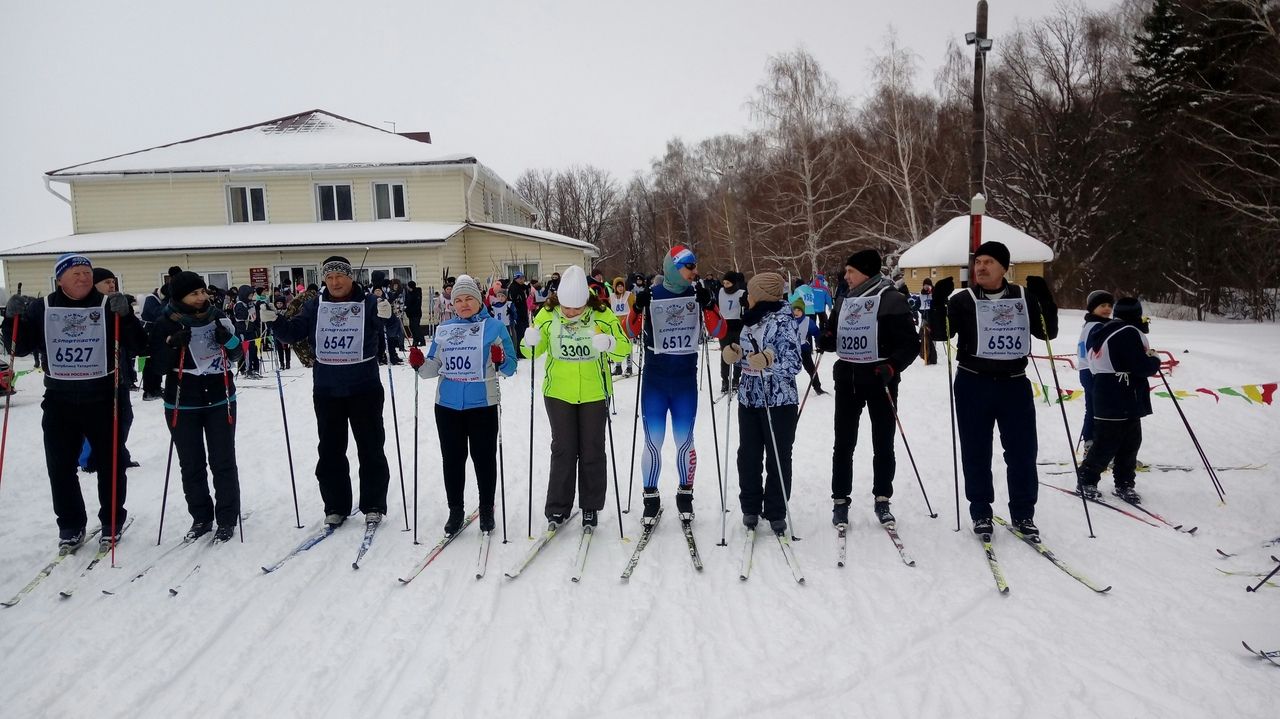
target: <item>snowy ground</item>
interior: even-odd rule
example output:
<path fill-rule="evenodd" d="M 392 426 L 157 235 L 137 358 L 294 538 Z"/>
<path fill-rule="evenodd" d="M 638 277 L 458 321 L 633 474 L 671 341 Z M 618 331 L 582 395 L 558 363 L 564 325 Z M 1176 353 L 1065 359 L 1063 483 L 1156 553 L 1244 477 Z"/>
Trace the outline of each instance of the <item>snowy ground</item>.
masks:
<path fill-rule="evenodd" d="M 1080 570 L 1115 590 L 1096 596 L 1004 531 L 995 546 L 1013 592 L 997 595 L 979 545 L 968 530 L 955 532 L 945 364 L 909 368 L 902 388 L 901 417 L 939 519 L 929 519 L 901 442 L 895 504 L 899 529 L 918 566 L 905 567 L 870 512 L 870 453 L 858 451 L 848 567 L 838 568 L 829 517 L 830 397 L 810 397 L 797 444 L 796 552 L 809 581 L 794 583 L 773 540 L 760 539 L 750 581 L 736 578 L 743 535 L 736 509 L 728 518 L 728 547 L 721 547 L 711 418 L 704 399 L 699 419 L 698 536 L 706 570 L 695 575 L 675 521 L 664 522 L 628 585 L 617 579 L 634 543 L 619 542 L 612 494 L 581 585 L 568 582 L 577 529 L 560 538 L 515 582 L 501 576 L 526 547 L 529 364 L 504 382 L 508 545 L 495 544 L 487 578 L 474 580 L 477 531 L 472 527 L 410 586 L 395 581 L 434 543 L 445 517 L 429 382 L 421 387 L 419 547 L 406 534 L 394 461 L 390 518 L 359 572 L 349 569 L 360 538 L 354 523 L 270 576 L 259 570 L 298 543 L 274 380 L 242 384 L 239 449 L 247 542 L 187 549 L 134 584 L 127 580 L 161 550 L 155 545 L 167 440 L 158 404 L 138 402 L 131 449 L 143 468 L 131 472 L 128 507 L 138 520 L 119 548 L 117 569 L 101 566 L 80 580 L 84 550 L 17 606 L 0 611 L 0 668 L 5 716 L 435 716 L 635 716 L 656 711 L 678 716 L 730 717 L 753 712 L 858 716 L 1272 716 L 1280 670 L 1239 647 L 1280 648 L 1280 588 L 1245 593 L 1248 577 L 1222 575 L 1217 569 L 1267 571 L 1273 564 L 1260 542 L 1280 534 L 1280 409 L 1231 397 L 1186 399 L 1182 404 L 1215 465 L 1266 464 L 1260 471 L 1222 471 L 1228 502 L 1220 506 L 1204 471 L 1142 474 L 1138 486 L 1155 512 L 1201 528 L 1194 538 L 1094 508 L 1095 539 L 1088 538 L 1079 500 L 1050 490 L 1042 491 L 1037 516 L 1047 545 Z M 14 397 L 0 502 L 0 595 L 11 596 L 52 556 L 56 538 L 40 440 L 39 377 L 31 374 Z M 1158 320 L 1152 343 L 1178 355 L 1174 386 L 1189 389 L 1276 381 L 1280 328 L 1250 324 L 1202 324 Z M 315 435 L 307 372 L 293 369 L 285 385 L 304 525 L 315 526 L 322 512 L 312 473 Z M 1197 457 L 1170 401 L 1158 398 L 1141 456 L 1146 461 L 1195 466 Z M 402 366 L 395 371 L 406 480 L 412 484 L 413 375 Z M 635 386 L 620 382 L 615 437 L 625 500 Z M 1042 462 L 1070 458 L 1059 409 L 1038 404 Z M 539 398 L 535 415 L 534 508 L 540 517 L 549 439 Z M 164 544 L 177 543 L 189 520 L 174 476 Z M 1064 311 L 1059 352 L 1071 352 L 1081 313 Z M 1058 466 L 1043 466 L 1042 480 L 1070 484 Z M 174 598 L 167 592 L 198 562 L 202 567 Z M 638 537 L 638 511 L 624 517 L 626 534 Z M 1066 403 L 1073 429 L 1078 428 L 1083 405 Z M 670 503 L 676 482 L 668 471 L 662 486 Z M 725 403 L 716 404 L 723 453 Z M 91 514 L 96 509 L 91 480 L 83 478 Z M 1217 559 L 1216 547 L 1241 553 L 1236 559 Z M 1063 371 L 1063 386 L 1080 387 L 1072 371 Z"/>

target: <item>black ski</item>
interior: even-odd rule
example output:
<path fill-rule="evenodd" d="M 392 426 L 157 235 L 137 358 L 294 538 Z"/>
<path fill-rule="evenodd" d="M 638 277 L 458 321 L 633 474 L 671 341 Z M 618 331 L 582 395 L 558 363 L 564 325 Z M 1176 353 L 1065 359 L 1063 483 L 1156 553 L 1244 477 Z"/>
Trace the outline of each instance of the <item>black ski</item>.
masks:
<path fill-rule="evenodd" d="M 694 567 L 697 571 L 703 571 L 703 565 L 696 543 L 692 529 L 692 518 L 686 519 L 682 517 L 681 520 L 682 529 L 690 556 Z"/>

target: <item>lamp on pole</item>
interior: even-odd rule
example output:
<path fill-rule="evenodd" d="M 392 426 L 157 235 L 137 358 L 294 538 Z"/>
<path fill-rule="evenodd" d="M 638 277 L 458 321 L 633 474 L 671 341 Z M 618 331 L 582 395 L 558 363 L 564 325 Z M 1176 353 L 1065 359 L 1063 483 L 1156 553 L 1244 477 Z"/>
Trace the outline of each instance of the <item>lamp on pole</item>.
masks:
<path fill-rule="evenodd" d="M 961 272 L 961 287 L 967 287 L 972 273 L 975 250 L 981 242 L 981 226 L 982 216 L 985 212 L 985 168 L 986 162 L 985 129 L 985 66 L 986 54 L 993 47 L 993 41 L 987 37 L 988 17 L 988 0 L 978 0 L 975 31 L 966 33 L 965 37 L 967 45 L 973 45 L 975 49 L 970 165 L 971 218 L 969 251 L 967 267 Z"/>

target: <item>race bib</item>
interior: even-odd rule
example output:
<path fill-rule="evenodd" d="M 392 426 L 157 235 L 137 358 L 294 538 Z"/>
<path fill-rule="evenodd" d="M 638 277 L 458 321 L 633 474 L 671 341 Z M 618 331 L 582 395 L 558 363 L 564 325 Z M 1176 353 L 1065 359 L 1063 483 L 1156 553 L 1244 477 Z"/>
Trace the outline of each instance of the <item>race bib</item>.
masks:
<path fill-rule="evenodd" d="M 614 314 L 621 317 L 627 315 L 629 311 L 629 301 L 630 293 L 624 293 L 621 297 L 611 296 L 611 307 Z"/>
<path fill-rule="evenodd" d="M 881 296 L 877 295 L 873 297 L 848 297 L 842 302 L 837 327 L 837 356 L 842 360 L 858 363 L 870 363 L 880 360 L 878 344 L 878 312 Z"/>
<path fill-rule="evenodd" d="M 560 328 L 552 334 L 552 352 L 555 359 L 562 361 L 578 362 L 595 360 L 596 354 L 591 339 L 595 332 L 591 325 L 581 323 L 575 319 L 558 323 Z"/>
<path fill-rule="evenodd" d="M 657 354 L 687 355 L 697 353 L 697 338 L 700 324 L 698 304 L 692 296 L 683 298 L 653 299 L 650 304 L 653 350 Z"/>
<path fill-rule="evenodd" d="M 752 369 L 746 361 L 746 355 L 754 351 L 757 345 L 764 349 L 764 337 L 763 324 L 759 324 L 753 327 L 743 328 L 740 345 L 743 352 L 743 358 L 738 361 L 743 375 L 758 377 L 763 376 L 763 372 Z"/>
<path fill-rule="evenodd" d="M 977 321 L 977 345 L 974 355 L 981 358 L 1001 360 L 1020 359 L 1030 354 L 1031 347 L 1030 320 L 1026 302 L 1023 298 L 978 301 L 975 296 L 975 313 Z"/>
<path fill-rule="evenodd" d="M 726 320 L 731 319 L 736 320 L 741 318 L 741 301 L 742 291 L 738 291 L 734 293 L 728 293 L 722 289 L 720 292 L 720 304 L 719 302 L 721 316 Z"/>
<path fill-rule="evenodd" d="M 202 375 L 219 374 L 225 370 L 223 347 L 216 341 L 215 336 L 217 323 L 211 322 L 205 325 L 191 328 L 191 338 L 187 348 L 196 368 L 187 371 L 193 374 Z"/>
<path fill-rule="evenodd" d="M 332 302 L 320 301 L 317 311 L 316 340 L 314 346 L 316 360 L 322 364 L 335 365 L 352 364 L 364 361 L 363 352 L 365 325 L 365 304 L 360 302 Z"/>
<path fill-rule="evenodd" d="M 83 308 L 46 307 L 45 315 L 45 331 L 48 371 L 50 377 L 61 380 L 89 380 L 104 377 L 108 374 L 107 359 L 106 311 L 104 302 L 103 306 Z"/>
<path fill-rule="evenodd" d="M 485 363 L 483 323 L 447 324 L 438 329 L 436 337 L 437 352 L 436 357 L 441 362 L 440 375 L 452 381 L 465 382 L 484 381 Z"/>

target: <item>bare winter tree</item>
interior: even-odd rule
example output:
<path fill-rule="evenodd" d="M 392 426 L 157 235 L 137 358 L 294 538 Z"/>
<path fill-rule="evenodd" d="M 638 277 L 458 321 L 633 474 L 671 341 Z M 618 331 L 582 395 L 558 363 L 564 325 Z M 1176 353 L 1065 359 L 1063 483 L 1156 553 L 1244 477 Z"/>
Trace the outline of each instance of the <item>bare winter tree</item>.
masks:
<path fill-rule="evenodd" d="M 805 50 L 798 50 L 770 58 L 766 81 L 760 85 L 750 107 L 769 141 L 764 181 L 769 184 L 773 195 L 771 206 L 762 210 L 756 228 L 772 238 L 763 256 L 786 270 L 797 268 L 811 276 L 821 271 L 825 256 L 832 256 L 856 240 L 839 231 L 866 191 L 870 181 L 848 182 L 848 166 L 852 153 L 842 129 L 850 122 L 846 102 L 839 94 L 835 82 Z"/>

